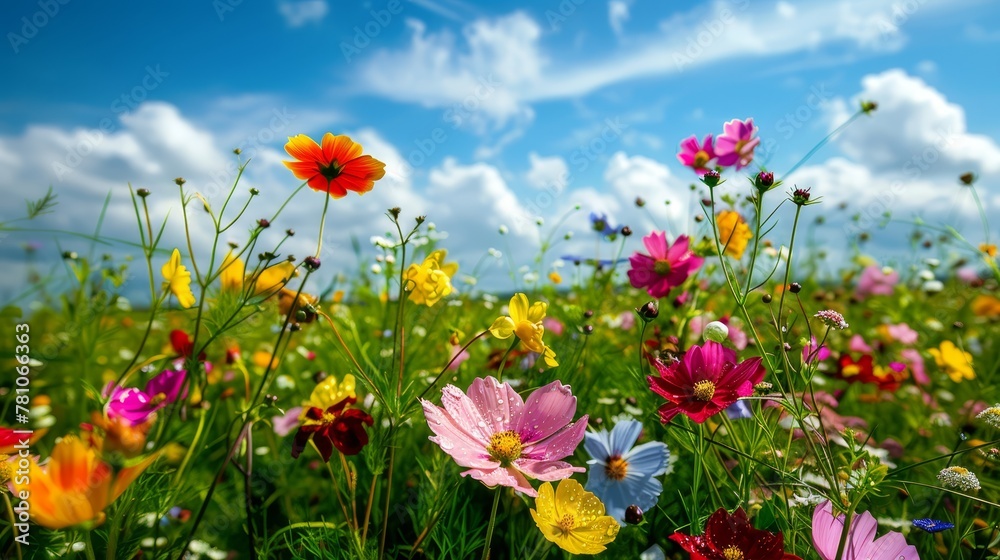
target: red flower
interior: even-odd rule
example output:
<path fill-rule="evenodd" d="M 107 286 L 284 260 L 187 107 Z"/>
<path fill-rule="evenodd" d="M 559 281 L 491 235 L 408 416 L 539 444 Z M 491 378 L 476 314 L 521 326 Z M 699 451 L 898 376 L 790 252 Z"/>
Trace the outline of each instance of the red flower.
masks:
<path fill-rule="evenodd" d="M 375 182 L 385 175 L 385 164 L 369 155 L 362 155 L 363 148 L 345 135 L 336 135 L 327 132 L 323 137 L 321 146 L 304 134 L 291 137 L 285 147 L 286 152 L 298 161 L 283 161 L 296 177 L 307 181 L 310 188 L 327 193 L 334 198 L 343 198 L 349 190 L 361 194 L 371 190 Z"/>
<path fill-rule="evenodd" d="M 311 406 L 305 413 L 305 417 L 294 439 L 292 451 L 292 457 L 297 459 L 311 437 L 325 462 L 329 461 L 334 447 L 345 455 L 357 455 L 369 440 L 363 424 L 373 425 L 372 417 L 360 409 L 347 408 L 358 400 L 353 397 L 347 397 L 325 410 Z"/>
<path fill-rule="evenodd" d="M 730 515 L 725 509 L 721 508 L 708 518 L 703 536 L 690 536 L 678 532 L 671 535 L 670 539 L 678 543 L 685 551 L 690 552 L 690 560 L 800 560 L 798 556 L 784 552 L 783 535 L 754 529 L 748 520 L 744 511 L 740 508 Z"/>
<path fill-rule="evenodd" d="M 840 356 L 838 373 L 839 377 L 850 382 L 867 383 L 877 385 L 880 390 L 895 391 L 901 386 L 901 382 L 908 377 L 905 364 L 898 362 L 891 362 L 887 368 L 874 364 L 872 355 L 864 354 L 856 362 L 848 353 Z"/>
<path fill-rule="evenodd" d="M 186 358 L 191 358 L 194 349 L 192 340 L 187 333 L 178 329 L 170 331 L 170 339 L 173 350 L 177 353 L 179 357 Z M 198 361 L 205 361 L 206 357 L 205 353 L 201 352 L 198 357 Z"/>
<path fill-rule="evenodd" d="M 735 351 L 724 347 L 718 343 L 709 340 L 702 346 L 692 346 L 679 361 L 667 365 L 657 362 L 652 363 L 661 375 L 647 377 L 652 391 L 668 400 L 659 410 L 661 422 L 667 423 L 678 413 L 683 412 L 696 422 L 701 423 L 734 403 L 740 398 L 752 395 L 754 386 L 763 380 L 765 370 L 761 363 L 761 358 L 757 357 L 738 363 Z"/>

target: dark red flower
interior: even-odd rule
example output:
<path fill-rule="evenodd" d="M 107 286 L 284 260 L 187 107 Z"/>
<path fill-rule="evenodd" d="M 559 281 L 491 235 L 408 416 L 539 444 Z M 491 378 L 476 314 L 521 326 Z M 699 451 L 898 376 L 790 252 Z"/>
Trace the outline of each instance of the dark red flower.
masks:
<path fill-rule="evenodd" d="M 708 518 L 703 536 L 690 536 L 678 532 L 671 535 L 670 539 L 678 543 L 685 551 L 690 552 L 690 560 L 801 560 L 798 556 L 784 552 L 783 534 L 753 529 L 741 507 L 730 515 L 724 508 L 720 508 Z"/>
<path fill-rule="evenodd" d="M 186 358 L 190 358 L 194 350 L 193 342 L 187 333 L 182 330 L 176 329 L 170 332 L 170 339 L 173 350 L 177 353 L 179 357 Z M 201 352 L 198 357 L 198 361 L 205 361 L 206 357 L 205 353 Z"/>
<path fill-rule="evenodd" d="M 677 414 L 682 412 L 698 423 L 702 423 L 710 417 L 736 402 L 739 398 L 752 396 L 754 386 L 762 381 L 765 373 L 760 356 L 737 363 L 737 352 L 712 341 L 708 341 L 702 346 L 692 346 L 679 361 L 668 364 L 652 362 L 661 375 L 647 378 L 653 392 L 669 401 L 659 408 L 661 422 L 667 423 Z"/>
<path fill-rule="evenodd" d="M 357 402 L 355 397 L 347 397 L 325 410 L 312 406 L 306 411 L 304 419 L 294 438 L 292 453 L 293 458 L 298 458 L 311 437 L 325 462 L 329 461 L 334 447 L 345 455 L 357 455 L 369 441 L 364 425 L 373 426 L 373 418 L 361 409 L 347 408 Z"/>

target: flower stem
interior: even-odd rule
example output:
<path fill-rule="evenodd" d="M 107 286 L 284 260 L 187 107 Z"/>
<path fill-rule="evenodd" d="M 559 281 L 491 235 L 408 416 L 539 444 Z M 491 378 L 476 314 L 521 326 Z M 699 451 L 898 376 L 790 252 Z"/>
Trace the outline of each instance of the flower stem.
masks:
<path fill-rule="evenodd" d="M 502 376 L 508 356 L 513 349 L 515 348 L 519 341 L 515 334 L 514 339 L 512 343 L 508 348 L 503 355 L 499 364 L 498 369 L 497 380 L 502 382 Z"/>
<path fill-rule="evenodd" d="M 490 556 L 490 546 L 495 526 L 497 512 L 501 494 L 501 489 L 498 487 L 494 492 L 494 499 L 487 531 L 486 540 L 483 553 L 482 560 L 488 560 Z"/>
<path fill-rule="evenodd" d="M 325 200 L 319 228 L 319 232 L 315 257 L 320 259 L 322 246 L 324 229 L 325 227 L 325 217 L 326 217 L 329 204 L 330 196 L 326 196 Z"/>
<path fill-rule="evenodd" d="M 93 546 L 91 532 L 90 530 L 85 530 L 83 533 L 83 537 L 85 545 L 85 549 L 84 553 L 86 558 L 89 560 L 96 560 L 96 557 Z"/>

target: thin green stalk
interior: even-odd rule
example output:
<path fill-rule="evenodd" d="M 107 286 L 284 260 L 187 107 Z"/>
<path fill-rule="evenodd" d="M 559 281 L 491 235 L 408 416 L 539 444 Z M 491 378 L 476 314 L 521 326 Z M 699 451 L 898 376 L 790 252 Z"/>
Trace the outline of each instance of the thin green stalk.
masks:
<path fill-rule="evenodd" d="M 3 496 L 4 503 L 6 511 L 10 520 L 10 524 L 12 533 L 14 545 L 16 547 L 18 560 L 23 560 L 22 551 L 20 545 L 20 541 L 18 541 L 16 537 L 18 536 L 16 527 L 17 521 L 9 496 L 6 492 L 0 492 Z"/>
<path fill-rule="evenodd" d="M 85 546 L 84 554 L 87 560 L 96 560 L 96 557 L 92 541 L 92 531 L 88 530 L 84 530 L 83 535 Z"/>
<path fill-rule="evenodd" d="M 789 177 L 802 165 L 820 149 L 828 143 L 833 137 L 844 129 L 861 115 L 864 114 L 864 110 L 859 110 L 814 146 L 814 147 L 786 172 L 785 177 Z"/>
<path fill-rule="evenodd" d="M 514 334 L 512 343 L 505 352 L 502 357 L 498 367 L 497 380 L 502 382 L 502 377 L 506 362 L 507 358 L 510 353 L 517 345 L 521 341 Z"/>
<path fill-rule="evenodd" d="M 494 490 L 494 498 L 486 536 L 486 540 L 483 553 L 482 560 L 489 560 L 490 554 L 490 546 L 492 539 L 495 526 L 497 512 L 501 494 L 501 490 L 499 487 Z"/>
<path fill-rule="evenodd" d="M 322 244 L 323 240 L 323 236 L 325 225 L 325 220 L 327 213 L 329 204 L 330 196 L 326 196 L 325 198 L 323 210 L 320 222 L 319 232 L 315 257 L 319 258 L 321 254 Z"/>

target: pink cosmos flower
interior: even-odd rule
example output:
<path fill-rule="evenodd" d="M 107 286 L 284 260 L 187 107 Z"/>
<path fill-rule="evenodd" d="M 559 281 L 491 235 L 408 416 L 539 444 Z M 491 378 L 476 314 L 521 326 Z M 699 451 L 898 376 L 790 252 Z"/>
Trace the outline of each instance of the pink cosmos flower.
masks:
<path fill-rule="evenodd" d="M 815 360 L 823 361 L 830 357 L 831 354 L 828 348 L 824 345 L 817 348 L 818 342 L 814 336 L 810 338 L 810 342 L 803 347 L 802 354 L 803 363 L 810 364 Z"/>
<path fill-rule="evenodd" d="M 902 534 L 898 532 L 890 532 L 877 539 L 874 538 L 877 530 L 877 522 L 869 512 L 854 516 L 849 531 L 842 557 L 843 560 L 919 560 L 919 556 L 915 547 L 907 544 Z M 814 546 L 822 560 L 835 560 L 840 540 L 843 533 L 845 519 L 845 515 L 833 516 L 831 502 L 827 501 L 816 507 L 813 515 L 812 536 Z"/>
<path fill-rule="evenodd" d="M 870 345 L 869 346 L 861 335 L 856 334 L 851 337 L 848 348 L 850 352 L 871 354 L 873 350 Z"/>
<path fill-rule="evenodd" d="M 707 341 L 703 346 L 691 346 L 679 361 L 666 365 L 659 362 L 653 362 L 660 375 L 647 377 L 652 391 L 669 401 L 658 408 L 661 422 L 666 423 L 681 411 L 697 423 L 702 423 L 710 417 L 735 403 L 739 398 L 751 396 L 755 385 L 763 380 L 765 370 L 761 363 L 761 358 L 757 357 L 738 363 L 736 352 L 713 341 Z"/>
<path fill-rule="evenodd" d="M 300 418 L 302 411 L 302 407 L 299 406 L 288 409 L 285 414 L 273 417 L 272 420 L 273 431 L 280 437 L 284 437 L 296 430 L 300 424 Z"/>
<path fill-rule="evenodd" d="M 725 123 L 723 135 L 719 136 L 716 142 L 716 154 L 718 158 L 718 165 L 726 167 L 735 165 L 737 170 L 747 166 L 753 161 L 754 151 L 761 139 L 752 137 L 757 130 L 753 123 L 753 119 L 749 118 L 745 122 L 735 119 Z"/>
<path fill-rule="evenodd" d="M 930 383 L 930 379 L 925 370 L 924 360 L 919 351 L 912 348 L 900 350 L 900 356 L 904 363 L 908 366 L 912 373 L 915 382 L 921 385 L 926 385 Z"/>
<path fill-rule="evenodd" d="M 553 317 L 545 317 L 542 322 L 543 328 L 544 326 L 546 332 L 549 332 L 556 336 L 560 336 L 564 333 L 565 328 L 563 323 L 557 319 Z"/>
<path fill-rule="evenodd" d="M 461 474 L 479 480 L 488 486 L 509 486 L 531 497 L 538 496 L 526 477 L 547 481 L 560 480 L 587 469 L 572 466 L 561 459 L 571 455 L 584 437 L 589 416 L 585 415 L 573 423 L 577 402 L 568 385 L 555 381 L 536 390 L 524 402 L 509 384 L 498 382 L 494 377 L 476 378 L 465 393 L 451 384 L 442 389 L 442 408 L 421 400 L 428 426 L 435 435 L 429 439 L 436 443 L 460 465 L 469 469 Z"/>
<path fill-rule="evenodd" d="M 119 387 L 110 382 L 105 386 L 102 396 L 109 398 L 106 408 L 107 415 L 110 420 L 119 417 L 124 419 L 134 426 L 145 422 L 154 412 L 178 400 L 186 378 L 186 370 L 175 370 L 165 370 L 148 381 L 144 389 Z"/>
<path fill-rule="evenodd" d="M 905 323 L 899 323 L 901 324 L 887 325 L 887 332 L 890 337 L 903 344 L 911 345 L 917 342 L 918 333 L 911 328 Z"/>
<path fill-rule="evenodd" d="M 704 138 L 703 142 L 699 145 L 697 137 L 693 135 L 681 142 L 680 146 L 681 150 L 677 155 L 679 161 L 684 165 L 693 168 L 696 173 L 701 175 L 709 171 L 708 164 L 711 160 L 717 158 L 713 146 L 713 136 L 710 134 Z"/>
<path fill-rule="evenodd" d="M 628 276 L 632 286 L 636 288 L 645 288 L 651 296 L 658 298 L 667 296 L 671 289 L 681 284 L 703 264 L 705 258 L 695 255 L 689 248 L 689 238 L 685 235 L 679 236 L 672 245 L 668 244 L 665 232 L 653 232 L 643 238 L 643 242 L 649 254 L 635 253 L 629 258 L 631 266 Z"/>
<path fill-rule="evenodd" d="M 457 344 L 451 346 L 451 353 L 450 364 L 447 369 L 450 371 L 457 371 L 463 362 L 470 358 L 470 353 L 466 350 L 462 350 L 462 346 Z"/>
<path fill-rule="evenodd" d="M 859 279 L 855 294 L 858 298 L 864 298 L 870 295 L 892 295 L 894 286 L 899 282 L 899 273 L 889 268 L 882 268 L 873 265 L 867 267 L 863 270 Z"/>

